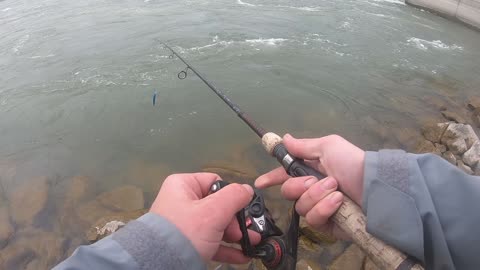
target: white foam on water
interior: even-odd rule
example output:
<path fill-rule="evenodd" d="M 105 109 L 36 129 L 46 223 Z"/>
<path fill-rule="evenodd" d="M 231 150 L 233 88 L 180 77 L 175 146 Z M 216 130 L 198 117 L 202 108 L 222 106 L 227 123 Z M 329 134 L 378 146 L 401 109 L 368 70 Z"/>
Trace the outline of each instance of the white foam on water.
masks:
<path fill-rule="evenodd" d="M 218 42 L 216 42 L 202 46 L 194 47 L 187 49 L 189 51 L 197 51 L 205 49 L 212 47 L 220 46 L 225 47 L 226 47 L 234 43 L 234 41 L 216 41 Z M 217 39 L 218 40 L 218 36 Z"/>
<path fill-rule="evenodd" d="M 2 10 L 2 12 L 6 12 L 12 9 L 10 8 L 6 8 Z"/>
<path fill-rule="evenodd" d="M 27 41 L 28 41 L 30 37 L 28 34 L 19 39 L 15 45 L 12 49 L 12 50 L 14 53 L 18 53 L 24 46 Z"/>
<path fill-rule="evenodd" d="M 408 38 L 407 43 L 411 44 L 422 50 L 427 50 L 430 48 L 446 50 L 463 50 L 463 47 L 459 46 L 455 44 L 451 45 L 450 46 L 446 44 L 439 40 L 436 40 L 430 41 L 418 38 L 413 37 L 409 39 Z"/>
<path fill-rule="evenodd" d="M 341 29 L 351 29 L 351 25 L 350 22 L 346 21 L 344 21 L 340 26 Z"/>
<path fill-rule="evenodd" d="M 276 7 L 292 9 L 311 12 L 321 11 L 321 8 L 319 7 L 299 7 L 291 6 L 277 5 Z"/>
<path fill-rule="evenodd" d="M 253 7 L 257 6 L 256 5 L 249 3 L 244 2 L 240 0 L 237 0 L 237 3 L 241 5 Z"/>
<path fill-rule="evenodd" d="M 54 57 L 56 55 L 54 54 L 51 54 L 47 55 L 38 55 L 30 57 L 30 59 L 46 58 Z"/>
<path fill-rule="evenodd" d="M 261 38 L 257 39 L 248 39 L 244 41 L 251 44 L 259 44 L 271 46 L 275 46 L 284 42 L 285 41 L 289 40 L 288 39 L 280 38 L 270 38 L 268 39 Z"/>
<path fill-rule="evenodd" d="M 378 2 L 382 2 L 391 3 L 395 4 L 406 5 L 404 1 L 400 0 L 374 0 L 372 1 Z"/>

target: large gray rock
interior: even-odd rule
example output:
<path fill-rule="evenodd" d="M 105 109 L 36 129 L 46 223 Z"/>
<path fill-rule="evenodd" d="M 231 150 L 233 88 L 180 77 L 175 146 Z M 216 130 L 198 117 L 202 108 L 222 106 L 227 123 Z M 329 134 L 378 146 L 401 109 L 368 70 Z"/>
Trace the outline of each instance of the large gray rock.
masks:
<path fill-rule="evenodd" d="M 457 163 L 457 167 L 464 171 L 464 172 L 468 174 L 473 175 L 474 173 L 470 167 L 464 164 L 462 160 L 458 160 Z"/>
<path fill-rule="evenodd" d="M 446 122 L 448 123 L 429 123 L 423 126 L 422 129 L 422 133 L 425 138 L 426 139 L 431 142 L 435 143 L 439 143 L 441 140 L 443 134 L 448 127 L 450 123 Z"/>
<path fill-rule="evenodd" d="M 8 208 L 5 206 L 0 206 L 0 250 L 8 243 L 14 232 L 14 229 L 10 221 L 9 213 L 8 212 Z"/>
<path fill-rule="evenodd" d="M 476 166 L 479 162 L 480 160 L 480 140 L 473 144 L 473 145 L 469 150 L 465 152 L 462 159 L 468 165 L 472 167 Z"/>
<path fill-rule="evenodd" d="M 10 197 L 10 211 L 12 218 L 15 223 L 19 225 L 23 225 L 32 224 L 35 218 L 38 214 L 46 205 L 48 197 L 48 185 L 46 177 L 41 177 L 37 179 L 33 179 L 27 183 L 21 186 L 13 191 Z"/>
<path fill-rule="evenodd" d="M 457 123 L 462 123 L 462 124 L 466 123 L 466 122 L 465 118 L 461 116 L 461 115 L 456 112 L 447 110 L 445 110 L 441 112 L 442 116 L 446 119 L 450 121 L 453 121 Z"/>
<path fill-rule="evenodd" d="M 474 174 L 480 176 L 480 161 L 476 166 L 472 167 L 472 171 L 473 169 Z"/>
<path fill-rule="evenodd" d="M 103 217 L 96 221 L 91 228 L 87 231 L 86 235 L 88 241 L 92 243 L 97 241 L 111 234 L 121 228 L 125 225 L 130 221 L 136 219 L 149 211 L 145 209 L 140 210 L 132 211 L 120 213 L 115 215 L 107 216 Z"/>
<path fill-rule="evenodd" d="M 478 138 L 470 125 L 452 123 L 448 126 L 443 135 L 441 139 L 442 144 L 446 145 L 451 152 L 455 154 L 461 155 L 465 152 L 472 146 L 474 142 L 478 141 Z"/>
<path fill-rule="evenodd" d="M 437 143 L 435 143 L 435 152 L 440 153 L 440 155 L 447 151 L 447 147 L 444 145 Z"/>
<path fill-rule="evenodd" d="M 457 160 L 454 154 L 450 151 L 446 151 L 446 152 L 442 154 L 442 157 L 449 162 L 454 165 L 456 165 L 456 160 Z"/>

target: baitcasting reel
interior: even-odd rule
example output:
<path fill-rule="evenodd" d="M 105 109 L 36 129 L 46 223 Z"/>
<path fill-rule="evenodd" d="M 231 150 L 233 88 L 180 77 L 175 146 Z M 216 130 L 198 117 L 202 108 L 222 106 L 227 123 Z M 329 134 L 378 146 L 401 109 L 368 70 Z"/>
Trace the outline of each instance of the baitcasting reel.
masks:
<path fill-rule="evenodd" d="M 236 217 L 239 224 L 242 235 L 240 242 L 243 253 L 249 257 L 261 259 L 263 264 L 270 270 L 294 270 L 296 266 L 297 252 L 299 215 L 294 211 L 288 230 L 286 234 L 277 226 L 265 204 L 263 197 L 260 193 L 255 190 L 254 195 L 249 205 L 237 213 Z M 257 232 L 261 235 L 261 242 L 255 246 L 251 245 L 247 229 Z M 211 191 L 213 194 L 230 183 L 218 179 L 211 187 Z"/>

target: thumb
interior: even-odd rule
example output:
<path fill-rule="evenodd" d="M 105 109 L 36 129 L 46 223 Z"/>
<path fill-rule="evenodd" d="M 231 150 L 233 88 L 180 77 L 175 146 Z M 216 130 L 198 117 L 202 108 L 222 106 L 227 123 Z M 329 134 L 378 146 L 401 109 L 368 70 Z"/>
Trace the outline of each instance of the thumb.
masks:
<path fill-rule="evenodd" d="M 305 139 L 297 139 L 289 134 L 285 134 L 283 138 L 283 142 L 289 152 L 294 156 L 302 159 L 313 160 L 318 160 L 322 154 L 322 150 L 324 146 L 324 142 L 323 138 Z"/>
<path fill-rule="evenodd" d="M 230 222 L 233 216 L 239 211 L 249 204 L 252 199 L 254 192 L 252 187 L 246 184 L 242 185 L 234 183 L 228 185 L 221 189 L 217 192 L 212 194 L 205 198 L 209 204 L 213 207 L 209 209 L 216 209 L 215 215 L 220 215 L 220 217 L 216 217 L 217 222 L 220 222 L 222 226 L 226 227 Z"/>

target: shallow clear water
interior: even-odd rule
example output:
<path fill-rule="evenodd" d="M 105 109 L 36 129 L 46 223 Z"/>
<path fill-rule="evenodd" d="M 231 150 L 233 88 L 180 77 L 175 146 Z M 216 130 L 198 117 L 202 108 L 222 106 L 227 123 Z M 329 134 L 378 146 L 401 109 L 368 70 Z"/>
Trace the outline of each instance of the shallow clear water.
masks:
<path fill-rule="evenodd" d="M 180 82 L 175 75 L 185 67 L 179 61 L 170 59 L 158 40 L 167 42 L 217 85 L 223 87 L 232 99 L 268 129 L 281 134 L 288 132 L 300 136 L 320 136 L 336 132 L 368 150 L 386 146 L 407 147 L 395 135 L 395 130 L 417 128 L 422 119 L 438 117 L 438 113 L 426 100 L 436 96 L 447 97 L 461 103 L 466 97 L 479 92 L 480 34 L 459 24 L 393 0 L 301 1 L 218 0 L 184 1 L 69 1 L 49 0 L 35 3 L 0 0 L 0 68 L 2 83 L 0 90 L 0 160 L 4 201 L 8 204 L 9 192 L 37 176 L 48 176 L 51 194 L 61 194 L 73 175 L 87 175 L 96 186 L 90 195 L 127 183 L 134 183 L 146 190 L 148 206 L 162 178 L 172 172 L 196 171 L 217 161 L 245 164 L 254 167 L 256 174 L 264 172 L 276 165 L 262 150 L 253 133 L 193 75 Z M 36 225 L 47 231 L 58 218 L 56 208 L 52 207 Z M 62 195 L 49 197 L 49 205 L 62 204 Z M 152 94 L 157 90 L 157 105 L 152 107 Z M 280 198 L 276 191 L 269 193 L 272 200 Z"/>

